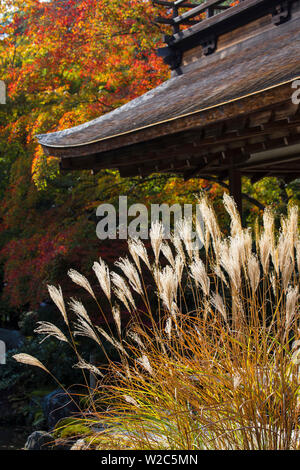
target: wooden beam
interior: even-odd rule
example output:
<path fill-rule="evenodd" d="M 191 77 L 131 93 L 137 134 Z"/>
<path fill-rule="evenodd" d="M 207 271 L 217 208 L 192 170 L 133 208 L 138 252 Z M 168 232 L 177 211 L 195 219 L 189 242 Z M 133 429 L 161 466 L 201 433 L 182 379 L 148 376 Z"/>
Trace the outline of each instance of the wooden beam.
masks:
<path fill-rule="evenodd" d="M 203 158 L 200 164 L 193 168 L 192 168 L 184 173 L 184 180 L 187 181 L 192 178 L 210 165 L 212 163 L 220 158 L 220 154 L 217 154 L 212 157 L 211 155 L 208 155 Z"/>
<path fill-rule="evenodd" d="M 218 31 L 219 35 L 225 33 L 250 22 L 252 20 L 256 19 L 269 13 L 269 10 L 275 0 L 244 0 L 236 6 L 227 9 L 226 11 L 212 17 L 208 18 L 204 21 L 200 21 L 197 27 L 188 29 L 172 36 L 172 44 L 180 44 L 181 48 L 183 48 L 186 42 L 186 49 L 189 49 L 193 40 L 193 36 L 197 36 L 196 42 L 199 38 L 199 35 L 206 35 L 216 31 Z M 189 15 L 184 15 L 184 19 L 200 14 L 207 9 L 209 3 L 216 3 L 212 1 L 201 5 L 189 11 Z M 180 19 L 183 15 L 174 19 L 176 22 L 180 23 Z"/>
<path fill-rule="evenodd" d="M 178 8 L 194 8 L 198 5 L 191 3 L 185 1 L 187 0 L 185 0 L 178 2 L 172 2 L 164 0 L 152 0 L 153 4 L 155 5 L 164 6 L 171 9 L 172 8 L 174 8 L 174 6 Z"/>
<path fill-rule="evenodd" d="M 188 19 L 193 18 L 208 10 L 210 10 L 214 8 L 217 9 L 219 4 L 224 2 L 224 0 L 209 0 L 203 4 L 197 6 L 188 12 L 181 15 L 175 18 L 174 21 L 179 24 L 183 22 L 184 20 Z"/>

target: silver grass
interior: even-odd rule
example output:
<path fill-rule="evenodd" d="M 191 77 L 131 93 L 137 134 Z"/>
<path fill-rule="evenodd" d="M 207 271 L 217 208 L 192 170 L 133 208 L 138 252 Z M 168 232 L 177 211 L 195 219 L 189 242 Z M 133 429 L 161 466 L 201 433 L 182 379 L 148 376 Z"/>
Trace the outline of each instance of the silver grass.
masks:
<path fill-rule="evenodd" d="M 153 275 L 154 279 L 159 291 L 163 290 L 162 289 L 161 280 L 161 272 L 159 268 L 155 265 L 153 267 Z"/>
<path fill-rule="evenodd" d="M 222 316 L 225 321 L 227 322 L 227 315 L 226 308 L 223 301 L 222 297 L 218 293 L 214 293 L 211 297 L 210 301 L 211 303 Z"/>
<path fill-rule="evenodd" d="M 83 318 L 89 323 L 91 323 L 90 317 L 89 316 L 84 306 L 81 301 L 79 301 L 73 298 L 71 298 L 69 304 L 70 307 L 73 312 L 77 315 Z"/>
<path fill-rule="evenodd" d="M 54 337 L 60 341 L 69 343 L 66 337 L 58 327 L 53 324 L 49 322 L 44 321 L 40 321 L 36 323 L 39 325 L 34 331 L 36 333 L 46 335 L 41 342 L 41 343 L 50 337 Z"/>
<path fill-rule="evenodd" d="M 226 210 L 230 216 L 231 222 L 231 235 L 234 236 L 241 233 L 242 231 L 241 217 L 237 209 L 236 203 L 232 197 L 225 193 L 223 195 L 223 200 L 224 206 Z"/>
<path fill-rule="evenodd" d="M 95 366 L 92 364 L 86 362 L 85 360 L 81 359 L 80 360 L 80 361 L 73 366 L 73 368 L 84 369 L 89 371 L 96 375 L 98 375 L 102 377 L 104 377 L 104 376 L 100 370 Z"/>
<path fill-rule="evenodd" d="M 275 244 L 274 224 L 274 215 L 271 209 L 267 208 L 264 211 L 263 217 L 263 221 L 264 231 L 269 239 L 269 240 L 271 247 L 271 252 Z"/>
<path fill-rule="evenodd" d="M 87 278 L 74 269 L 70 269 L 68 272 L 68 274 L 72 281 L 76 284 L 82 287 L 87 291 L 88 291 L 91 296 L 96 300 L 96 299 L 95 295 Z"/>
<path fill-rule="evenodd" d="M 224 274 L 220 266 L 219 265 L 215 265 L 214 268 L 214 273 L 221 279 L 224 284 L 228 287 L 228 283 Z"/>
<path fill-rule="evenodd" d="M 144 261 L 144 262 L 150 271 L 151 270 L 151 266 L 149 260 L 146 248 L 142 241 L 139 239 L 130 239 L 128 242 L 129 250 L 133 258 L 136 263 L 139 270 L 141 273 L 141 266 L 140 268 L 139 258 Z"/>
<path fill-rule="evenodd" d="M 263 221 L 265 236 L 268 241 L 269 239 L 270 249 L 270 253 L 273 265 L 275 269 L 276 274 L 279 275 L 279 263 L 278 248 L 276 245 L 275 237 L 274 222 L 274 214 L 271 209 L 267 208 L 266 208 L 263 215 Z"/>
<path fill-rule="evenodd" d="M 112 307 L 112 312 L 115 323 L 116 324 L 119 335 L 121 336 L 121 317 L 120 310 L 119 306 L 116 305 Z"/>
<path fill-rule="evenodd" d="M 80 336 L 87 337 L 93 340 L 99 345 L 101 346 L 101 343 L 98 337 L 95 332 L 91 326 L 84 318 L 80 317 L 78 317 L 78 321 L 74 323 L 75 330 L 74 328 L 74 336 Z"/>
<path fill-rule="evenodd" d="M 166 321 L 165 329 L 165 333 L 166 333 L 170 341 L 171 338 L 172 326 L 172 318 L 170 317 L 168 317 Z"/>
<path fill-rule="evenodd" d="M 271 253 L 272 262 L 277 276 L 279 276 L 280 270 L 279 253 L 279 246 L 275 244 L 272 248 Z"/>
<path fill-rule="evenodd" d="M 131 331 L 128 332 L 127 336 L 131 339 L 138 345 L 141 350 L 145 350 L 145 346 L 142 341 L 140 337 L 137 332 L 131 330 Z"/>
<path fill-rule="evenodd" d="M 257 257 L 253 254 L 252 253 L 248 259 L 248 263 L 247 268 L 248 276 L 253 294 L 255 293 L 258 287 L 260 280 L 260 266 Z"/>
<path fill-rule="evenodd" d="M 180 313 L 177 303 L 174 301 L 172 304 L 171 310 L 171 314 L 173 321 L 174 319 L 175 329 L 177 329 L 177 322 L 176 324 L 177 317 Z"/>
<path fill-rule="evenodd" d="M 131 255 L 140 274 L 142 274 L 142 271 L 140 262 L 140 258 L 135 248 L 136 239 L 128 239 L 128 249 Z"/>
<path fill-rule="evenodd" d="M 176 300 L 178 287 L 178 279 L 172 267 L 168 265 L 158 274 L 160 280 L 159 281 L 161 288 L 159 291 L 159 295 L 167 309 L 171 312 L 173 302 Z"/>
<path fill-rule="evenodd" d="M 239 261 L 240 269 L 242 266 L 245 268 L 248 260 L 252 252 L 252 238 L 251 229 L 243 230 L 241 232 L 230 238 L 230 253 L 232 257 Z"/>
<path fill-rule="evenodd" d="M 287 223 L 287 232 L 293 246 L 294 246 L 299 236 L 299 231 L 298 227 L 299 219 L 299 210 L 298 206 L 294 205 L 294 206 L 289 207 Z"/>
<path fill-rule="evenodd" d="M 115 287 L 114 291 L 118 298 L 125 304 L 126 308 L 130 311 L 131 309 L 128 303 L 132 306 L 133 309 L 135 309 L 135 303 L 130 290 L 126 282 L 121 276 L 114 272 L 111 273 L 111 278 L 113 283 Z"/>
<path fill-rule="evenodd" d="M 34 366 L 42 369 L 46 372 L 49 373 L 48 369 L 42 364 L 39 360 L 32 356 L 24 353 L 20 353 L 13 356 L 12 356 L 17 362 L 25 364 Z"/>
<path fill-rule="evenodd" d="M 285 326 L 287 331 L 291 326 L 296 314 L 296 311 L 299 307 L 298 301 L 299 299 L 299 286 L 294 287 L 294 288 L 290 286 L 288 289 L 286 297 L 286 322 Z"/>
<path fill-rule="evenodd" d="M 299 366 L 300 364 L 300 349 L 297 349 L 293 354 L 291 358 L 291 362 L 295 365 Z M 297 407 L 299 406 L 300 402 L 299 397 L 297 399 Z"/>
<path fill-rule="evenodd" d="M 60 311 L 66 324 L 68 325 L 69 324 L 68 320 L 64 301 L 62 291 L 60 285 L 58 289 L 54 286 L 50 285 L 48 285 L 48 291 L 51 298 Z"/>
<path fill-rule="evenodd" d="M 111 336 L 104 330 L 101 327 L 97 326 L 96 327 L 97 329 L 106 340 L 111 343 L 114 347 L 120 351 L 125 355 L 127 355 L 127 354 L 122 344 L 114 338 Z"/>
<path fill-rule="evenodd" d="M 180 256 L 184 264 L 186 260 L 186 259 L 181 239 L 177 234 L 173 234 L 172 239 L 173 244 L 175 248 L 177 255 Z"/>
<path fill-rule="evenodd" d="M 241 234 L 243 240 L 243 244 L 245 259 L 245 265 L 247 262 L 252 253 L 252 232 L 250 228 L 242 231 Z"/>
<path fill-rule="evenodd" d="M 292 354 L 291 362 L 296 365 L 300 365 L 300 340 L 298 340 L 294 342 L 292 348 L 293 356 Z M 298 400 L 299 402 L 299 399 Z"/>
<path fill-rule="evenodd" d="M 200 258 L 197 262 L 194 262 L 190 264 L 190 270 L 192 278 L 195 280 L 197 286 L 199 284 L 205 296 L 209 296 L 210 290 L 210 281 L 205 268 L 204 264 Z"/>
<path fill-rule="evenodd" d="M 155 256 L 155 260 L 156 264 L 158 264 L 159 258 L 160 253 L 164 235 L 164 230 L 162 225 L 160 222 L 156 221 L 151 224 L 150 235 L 150 239 L 152 248 Z"/>
<path fill-rule="evenodd" d="M 134 266 L 129 260 L 127 257 L 125 258 L 120 258 L 118 262 L 115 262 L 115 265 L 121 269 L 129 281 L 130 284 L 134 291 L 141 295 L 143 294 L 143 291 L 141 283 L 138 272 Z"/>
<path fill-rule="evenodd" d="M 276 296 L 276 277 L 273 272 L 270 276 L 270 280 L 274 296 Z"/>
<path fill-rule="evenodd" d="M 130 306 L 126 296 L 125 295 L 122 290 L 115 288 L 114 287 L 113 291 L 116 296 L 123 304 L 130 313 L 132 311 L 132 307 Z"/>
<path fill-rule="evenodd" d="M 293 273 L 293 265 L 290 259 L 288 259 L 285 264 L 283 269 L 282 276 L 282 282 L 285 293 L 286 292 L 288 288 L 289 283 Z"/>
<path fill-rule="evenodd" d="M 126 402 L 138 408 L 141 406 L 137 403 L 137 401 L 132 397 L 127 395 L 123 395 L 124 398 Z"/>
<path fill-rule="evenodd" d="M 175 268 L 175 260 L 171 249 L 168 243 L 163 243 L 161 249 L 162 252 L 165 257 L 169 262 L 172 267 Z"/>
<path fill-rule="evenodd" d="M 300 340 L 297 340 L 293 342 L 292 349 L 293 351 L 299 349 L 300 347 Z"/>
<path fill-rule="evenodd" d="M 280 235 L 277 248 L 278 252 L 278 263 L 280 271 L 283 273 L 286 267 L 286 263 L 290 258 L 293 262 L 294 261 L 293 250 L 294 252 L 294 247 L 288 234 L 283 231 L 282 231 Z"/>
<path fill-rule="evenodd" d="M 99 261 L 94 263 L 93 268 L 94 271 L 101 287 L 101 288 L 110 302 L 111 299 L 111 285 L 110 278 L 109 269 L 105 262 L 100 258 Z"/>
<path fill-rule="evenodd" d="M 296 252 L 297 261 L 298 273 L 300 277 L 300 239 L 298 239 L 295 244 Z"/>
<path fill-rule="evenodd" d="M 184 219 L 179 221 L 176 226 L 176 232 L 180 234 L 180 238 L 182 239 L 187 252 L 190 259 L 192 259 L 194 250 L 192 238 L 192 221 L 185 218 Z"/>
<path fill-rule="evenodd" d="M 271 251 L 271 247 L 269 235 L 264 231 L 261 235 L 259 241 L 259 246 L 260 258 L 263 269 L 263 272 L 267 275 L 268 275 L 269 267 L 269 263 Z"/>
<path fill-rule="evenodd" d="M 181 282 L 183 270 L 184 268 L 184 261 L 180 255 L 176 255 L 175 262 L 175 273 L 179 284 Z"/>
<path fill-rule="evenodd" d="M 146 355 L 143 355 L 143 356 L 135 361 L 141 366 L 151 375 L 153 375 L 153 371 L 148 358 Z"/>
<path fill-rule="evenodd" d="M 227 273 L 228 273 L 230 280 L 236 291 L 239 291 L 241 287 L 241 265 L 240 254 L 239 250 L 236 245 L 235 240 L 236 242 L 236 236 L 232 239 L 223 241 L 221 245 L 220 264 Z"/>
<path fill-rule="evenodd" d="M 235 373 L 233 376 L 233 386 L 235 391 L 241 384 L 243 380 L 242 379 L 241 375 L 239 373 Z"/>
<path fill-rule="evenodd" d="M 218 257 L 220 253 L 220 249 L 221 233 L 215 214 L 212 208 L 209 204 L 206 197 L 200 198 L 199 204 L 202 217 L 205 224 L 206 230 L 206 244 L 207 242 L 207 235 L 210 234 L 213 243 L 215 254 Z"/>

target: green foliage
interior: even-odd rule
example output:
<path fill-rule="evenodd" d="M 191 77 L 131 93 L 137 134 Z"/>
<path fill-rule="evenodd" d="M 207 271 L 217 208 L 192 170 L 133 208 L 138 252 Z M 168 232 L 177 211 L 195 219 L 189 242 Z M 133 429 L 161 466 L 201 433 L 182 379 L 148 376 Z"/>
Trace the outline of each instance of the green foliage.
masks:
<path fill-rule="evenodd" d="M 15 322 L 20 310 L 37 308 L 38 304 L 48 297 L 46 285 L 52 282 L 61 282 L 66 270 L 71 267 L 87 273 L 93 261 L 102 255 L 109 263 L 114 252 L 122 253 L 123 245 L 116 240 L 113 244 L 100 243 L 95 234 L 96 224 L 95 209 L 100 204 L 110 202 L 116 205 L 119 194 L 128 194 L 129 203 L 194 203 L 194 195 L 202 191 L 209 193 L 218 212 L 225 221 L 226 217 L 220 203 L 220 197 L 224 189 L 215 182 L 196 179 L 186 182 L 171 175 L 153 175 L 143 181 L 139 178 L 121 178 L 117 171 L 102 171 L 94 177 L 88 172 L 60 173 L 57 159 L 45 157 L 35 138 L 36 134 L 68 128 L 104 114 L 156 86 L 169 76 L 169 70 L 154 52 L 160 45 L 164 29 L 154 25 L 153 18 L 157 13 L 150 1 L 138 0 L 85 0 L 78 2 L 71 0 L 44 2 L 33 0 L 1 0 L 0 5 L 0 78 L 6 82 L 8 91 L 7 105 L 0 107 L 0 268 L 3 285 L 1 302 L 5 304 L 5 312 L 0 312 L 2 324 Z M 273 179 L 267 179 L 252 186 L 249 181 L 244 180 L 244 192 L 259 200 L 263 204 L 272 204 L 282 211 L 287 201 L 299 203 L 300 186 L 298 181 L 285 186 Z M 245 201 L 245 217 L 251 224 L 262 211 Z"/>

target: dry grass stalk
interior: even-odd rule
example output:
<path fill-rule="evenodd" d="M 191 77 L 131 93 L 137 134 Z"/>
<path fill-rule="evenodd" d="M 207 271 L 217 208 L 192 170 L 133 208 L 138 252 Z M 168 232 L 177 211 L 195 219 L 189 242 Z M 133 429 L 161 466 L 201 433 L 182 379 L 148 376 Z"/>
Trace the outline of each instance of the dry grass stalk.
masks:
<path fill-rule="evenodd" d="M 210 293 L 210 281 L 208 276 L 203 262 L 199 258 L 199 260 L 190 264 L 190 268 L 191 274 L 197 285 L 200 285 L 201 288 L 204 294 L 204 295 L 208 297 Z"/>
<path fill-rule="evenodd" d="M 61 288 L 60 285 L 58 289 L 54 286 L 50 285 L 48 285 L 48 291 L 51 298 L 55 304 L 58 308 L 62 315 L 64 320 L 67 325 L 69 324 L 68 321 L 65 305 Z"/>
<path fill-rule="evenodd" d="M 151 270 L 151 266 L 149 260 L 147 251 L 144 244 L 143 243 L 140 239 L 130 239 L 128 242 L 129 250 L 140 272 L 141 272 L 141 268 L 140 264 L 139 259 L 143 260 L 149 270 Z"/>
<path fill-rule="evenodd" d="M 82 287 L 95 299 L 96 299 L 95 295 L 87 278 L 75 270 L 74 269 L 70 269 L 68 272 L 69 277 L 71 278 L 74 283 Z"/>
<path fill-rule="evenodd" d="M 135 265 L 126 258 L 117 263 L 130 283 L 116 273 L 109 273 L 107 267 L 100 262 L 96 269 L 111 302 L 112 314 L 119 336 L 119 341 L 100 327 L 93 326 L 82 304 L 72 298 L 70 306 L 77 315 L 73 335 L 91 337 L 102 349 L 103 345 L 97 335 L 96 331 L 118 350 L 121 361 L 109 362 L 107 376 L 111 381 L 106 385 L 104 376 L 98 391 L 102 406 L 106 403 L 106 412 L 94 408 L 87 410 L 87 418 L 93 422 L 105 422 L 108 430 L 90 442 L 90 446 L 99 449 L 117 448 L 161 450 L 216 449 L 220 450 L 289 449 L 300 449 L 300 393 L 299 389 L 300 363 L 299 293 L 300 245 L 297 209 L 290 209 L 288 216 L 283 218 L 280 232 L 276 234 L 273 214 L 269 209 L 264 213 L 262 230 L 256 229 L 256 250 L 251 230 L 242 229 L 235 205 L 230 196 L 224 196 L 224 203 L 231 219 L 231 234 L 228 238 L 221 232 L 212 208 L 205 197 L 199 200 L 205 226 L 200 233 L 206 244 L 204 252 L 191 252 L 190 235 L 187 228 L 182 241 L 179 236 L 173 236 L 170 246 L 162 241 L 162 228 L 159 223 L 151 227 L 151 243 L 155 258 L 154 266 L 150 265 L 145 246 L 139 240 L 131 240 L 128 245 Z M 155 299 L 145 306 L 146 312 L 139 310 L 153 327 L 146 326 L 137 314 L 133 294 L 143 300 L 141 259 L 151 271 L 156 285 L 146 287 Z M 120 309 L 114 306 L 113 295 L 120 299 L 132 316 L 128 331 L 121 332 Z M 66 322 L 67 321 L 61 289 L 52 288 L 51 293 Z M 37 360 L 22 354 L 17 360 L 48 370 Z M 39 326 L 40 332 L 52 334 L 59 339 L 58 330 L 46 324 Z M 77 273 L 72 275 L 75 282 L 89 291 L 88 281 Z M 76 366 L 96 373 L 92 365 L 80 359 Z M 164 268 L 160 264 L 160 252 L 168 263 Z M 108 278 L 112 281 L 113 289 L 108 289 Z"/>
<path fill-rule="evenodd" d="M 120 258 L 118 262 L 114 264 L 121 269 L 129 281 L 129 282 L 131 286 L 138 294 L 142 295 L 143 291 L 140 279 L 137 271 L 134 266 L 129 260 L 127 257 L 125 258 Z"/>
<path fill-rule="evenodd" d="M 50 337 L 54 337 L 60 341 L 69 343 L 68 342 L 68 340 L 61 330 L 53 324 L 49 322 L 43 321 L 41 321 L 36 323 L 39 325 L 34 331 L 35 333 L 46 335 L 44 339 L 41 342 L 41 343 Z"/>
<path fill-rule="evenodd" d="M 81 360 L 73 366 L 74 368 L 83 369 L 87 370 L 97 376 L 104 377 L 104 375 L 97 367 L 92 364 L 88 363 L 83 359 L 79 359 Z"/>
<path fill-rule="evenodd" d="M 32 356 L 24 353 L 20 353 L 13 356 L 14 359 L 18 362 L 24 364 L 29 365 L 43 369 L 44 371 L 48 373 L 49 372 L 48 370 L 39 360 Z"/>
<path fill-rule="evenodd" d="M 102 289 L 109 301 L 111 300 L 111 287 L 110 276 L 108 267 L 105 262 L 101 259 L 100 258 L 99 262 L 95 262 L 93 266 L 93 269 L 96 275 L 100 285 Z"/>
<path fill-rule="evenodd" d="M 81 301 L 79 301 L 73 298 L 71 298 L 69 304 L 70 307 L 73 312 L 80 317 L 81 317 L 87 321 L 85 322 L 91 323 L 90 317 L 89 316 L 84 306 Z"/>
<path fill-rule="evenodd" d="M 163 243 L 164 231 L 162 224 L 159 222 L 155 222 L 151 224 L 150 235 L 150 239 L 153 251 L 155 256 L 155 260 L 156 264 L 158 264 L 161 248 Z"/>
<path fill-rule="evenodd" d="M 121 276 L 114 272 L 111 273 L 111 278 L 113 283 L 115 287 L 114 291 L 116 295 L 122 302 L 129 311 L 136 308 L 134 300 L 130 290 L 127 284 L 123 278 Z"/>

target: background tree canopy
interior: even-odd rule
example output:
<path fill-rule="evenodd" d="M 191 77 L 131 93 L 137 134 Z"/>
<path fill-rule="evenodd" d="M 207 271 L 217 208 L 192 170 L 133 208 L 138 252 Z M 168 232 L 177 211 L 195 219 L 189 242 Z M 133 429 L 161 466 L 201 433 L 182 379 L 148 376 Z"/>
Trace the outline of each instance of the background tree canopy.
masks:
<path fill-rule="evenodd" d="M 170 72 L 154 52 L 161 43 L 163 30 L 152 21 L 158 13 L 149 0 L 57 0 L 44 2 L 36 0 L 0 0 L 0 78 L 6 82 L 8 91 L 7 105 L 0 107 L 0 255 L 2 282 L 1 321 L 16 319 L 18 312 L 27 307 L 33 308 L 48 296 L 45 287 L 48 282 L 63 283 L 66 289 L 71 288 L 66 282 L 66 269 L 73 267 L 84 273 L 89 272 L 92 262 L 100 255 L 109 262 L 123 253 L 125 245 L 117 241 L 101 242 L 96 238 L 95 208 L 103 202 L 116 203 L 119 194 L 127 194 L 130 202 L 157 203 L 192 202 L 195 194 L 202 190 L 209 192 L 215 203 L 217 210 L 222 211 L 219 197 L 225 189 L 215 182 L 196 179 L 187 182 L 171 176 L 154 175 L 144 181 L 137 178 L 121 179 L 116 171 L 104 171 L 92 176 L 89 172 L 59 173 L 57 159 L 44 157 L 34 138 L 35 134 L 59 130 L 82 123 L 110 111 L 149 90 L 168 78 Z M 267 178 L 252 186 L 248 180 L 244 179 L 244 192 L 256 199 L 263 205 L 271 204 L 280 212 L 288 201 L 299 202 L 300 195 L 299 180 L 288 185 L 273 178 Z M 261 212 L 261 208 L 245 201 L 245 217 L 252 223 Z"/>

